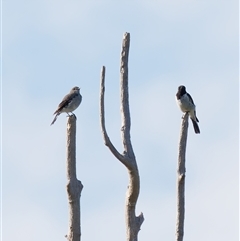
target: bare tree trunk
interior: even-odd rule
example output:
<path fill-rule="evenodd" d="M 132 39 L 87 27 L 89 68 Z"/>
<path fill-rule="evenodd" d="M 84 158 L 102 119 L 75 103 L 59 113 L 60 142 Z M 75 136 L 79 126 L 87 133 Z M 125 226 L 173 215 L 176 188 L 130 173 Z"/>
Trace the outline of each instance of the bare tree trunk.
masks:
<path fill-rule="evenodd" d="M 81 239 L 80 208 L 80 197 L 83 186 L 81 182 L 77 179 L 76 172 L 76 119 L 75 115 L 73 115 L 68 118 L 67 129 L 67 177 L 68 181 L 67 185 L 67 189 L 69 204 L 70 217 L 69 222 L 69 229 L 67 237 L 68 241 L 80 241 Z"/>
<path fill-rule="evenodd" d="M 143 213 L 136 217 L 135 210 L 137 201 L 140 189 L 140 179 L 136 160 L 132 146 L 131 142 L 130 131 L 131 122 L 130 117 L 129 103 L 128 84 L 128 58 L 130 42 L 130 34 L 125 32 L 123 39 L 122 49 L 121 56 L 121 66 L 120 70 L 121 76 L 120 81 L 121 101 L 121 105 L 122 127 L 121 129 L 123 145 L 124 149 L 123 154 L 120 154 L 113 145 L 108 136 L 105 126 L 104 94 L 105 92 L 105 67 L 103 66 L 101 73 L 101 79 L 100 102 L 100 112 L 101 126 L 104 140 L 105 144 L 110 150 L 117 159 L 125 165 L 128 170 L 129 176 L 129 184 L 126 196 L 126 208 L 125 212 L 126 218 L 126 223 L 127 241 L 138 241 L 138 233 L 142 224 L 144 220 Z"/>
<path fill-rule="evenodd" d="M 177 173 L 178 171 L 177 188 L 177 215 L 176 236 L 176 240 L 179 241 L 183 241 L 184 229 L 184 225 L 185 205 L 185 175 L 186 171 L 185 164 L 185 157 L 187 141 L 188 122 L 188 118 L 189 114 L 185 112 L 182 122 L 181 130 L 180 135 L 179 151 L 178 162 L 178 168 Z"/>

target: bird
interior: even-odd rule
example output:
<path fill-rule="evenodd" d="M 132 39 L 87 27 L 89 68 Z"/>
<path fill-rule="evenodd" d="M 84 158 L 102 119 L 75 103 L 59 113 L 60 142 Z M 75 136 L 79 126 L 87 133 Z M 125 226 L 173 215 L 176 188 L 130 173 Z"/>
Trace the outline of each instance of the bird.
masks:
<path fill-rule="evenodd" d="M 55 115 L 55 116 L 51 124 L 52 125 L 54 124 L 57 119 L 57 118 L 60 114 L 65 112 L 66 113 L 70 116 L 69 113 L 71 113 L 74 115 L 72 112 L 76 109 L 77 109 L 80 104 L 82 100 L 82 97 L 80 93 L 80 88 L 76 86 L 71 89 L 71 90 L 63 99 L 58 106 L 57 110 L 55 111 L 53 115 Z"/>
<path fill-rule="evenodd" d="M 186 87 L 182 85 L 178 87 L 178 93 L 177 91 L 176 97 L 177 103 L 181 110 L 181 111 L 185 113 L 188 112 L 193 124 L 194 130 L 196 134 L 200 134 L 200 131 L 198 123 L 199 121 L 196 115 L 196 107 L 192 98 L 190 94 L 186 92 Z"/>

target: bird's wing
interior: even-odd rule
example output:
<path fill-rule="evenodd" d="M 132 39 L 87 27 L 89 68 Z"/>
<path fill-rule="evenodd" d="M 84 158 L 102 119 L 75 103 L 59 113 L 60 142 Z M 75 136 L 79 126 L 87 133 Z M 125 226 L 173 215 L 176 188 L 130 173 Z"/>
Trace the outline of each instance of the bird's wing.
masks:
<path fill-rule="evenodd" d="M 69 94 L 65 96 L 59 105 L 58 108 L 54 113 L 55 114 L 57 113 L 71 102 L 71 100 L 77 96 L 79 94 L 75 92 L 72 93 L 69 93 Z"/>
<path fill-rule="evenodd" d="M 192 104 L 194 105 L 194 102 L 190 94 L 188 92 L 187 95 Z"/>

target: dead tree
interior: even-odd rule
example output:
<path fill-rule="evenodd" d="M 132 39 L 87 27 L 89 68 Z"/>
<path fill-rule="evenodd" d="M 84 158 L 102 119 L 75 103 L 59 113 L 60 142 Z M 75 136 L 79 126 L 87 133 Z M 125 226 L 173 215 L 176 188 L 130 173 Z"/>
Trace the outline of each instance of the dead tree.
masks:
<path fill-rule="evenodd" d="M 185 113 L 183 117 L 182 122 L 180 134 L 179 150 L 178 161 L 178 165 L 177 172 L 178 176 L 177 181 L 177 214 L 176 235 L 176 240 L 179 241 L 183 241 L 184 230 L 184 226 L 185 206 L 185 175 L 186 171 L 185 164 L 185 157 L 187 140 L 188 122 L 189 113 Z"/>
<path fill-rule="evenodd" d="M 80 197 L 83 186 L 81 182 L 77 179 L 76 170 L 76 119 L 75 115 L 73 115 L 68 118 L 67 129 L 67 177 L 68 181 L 67 185 L 67 189 L 69 204 L 69 209 L 70 213 L 69 218 L 69 228 L 68 235 L 66 235 L 67 240 L 70 241 L 80 241 L 81 239 L 81 235 L 80 212 Z"/>
<path fill-rule="evenodd" d="M 105 144 L 109 148 L 112 153 L 121 163 L 125 165 L 128 171 L 129 175 L 129 182 L 128 189 L 126 195 L 125 211 L 126 225 L 126 229 L 127 241 L 138 241 L 138 233 L 142 224 L 144 220 L 143 213 L 136 217 L 135 211 L 137 200 L 139 195 L 140 187 L 140 179 L 136 160 L 132 146 L 131 142 L 130 133 L 131 120 L 130 119 L 129 101 L 128 84 L 128 60 L 130 41 L 130 34 L 125 32 L 123 39 L 121 57 L 120 78 L 121 104 L 121 113 L 122 125 L 121 130 L 123 145 L 123 154 L 119 153 L 112 143 L 107 133 L 105 126 L 104 94 L 105 90 L 105 66 L 102 67 L 101 76 L 100 99 L 100 113 L 101 127 Z"/>

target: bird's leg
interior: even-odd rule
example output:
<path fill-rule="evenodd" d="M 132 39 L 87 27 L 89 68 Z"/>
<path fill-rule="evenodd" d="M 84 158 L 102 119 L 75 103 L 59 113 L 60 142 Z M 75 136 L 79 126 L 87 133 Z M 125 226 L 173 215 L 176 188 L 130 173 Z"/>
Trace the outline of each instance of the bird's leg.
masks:
<path fill-rule="evenodd" d="M 73 115 L 70 115 L 75 117 L 75 119 L 77 119 L 76 115 L 72 112 L 70 113 Z"/>
<path fill-rule="evenodd" d="M 187 114 L 185 113 L 189 113 L 189 111 L 187 111 L 182 115 L 182 119 L 184 119 L 184 116 Z"/>
<path fill-rule="evenodd" d="M 71 112 L 72 114 L 75 118 L 77 121 L 77 118 L 75 114 Z"/>

